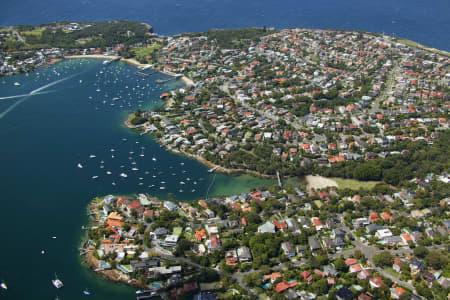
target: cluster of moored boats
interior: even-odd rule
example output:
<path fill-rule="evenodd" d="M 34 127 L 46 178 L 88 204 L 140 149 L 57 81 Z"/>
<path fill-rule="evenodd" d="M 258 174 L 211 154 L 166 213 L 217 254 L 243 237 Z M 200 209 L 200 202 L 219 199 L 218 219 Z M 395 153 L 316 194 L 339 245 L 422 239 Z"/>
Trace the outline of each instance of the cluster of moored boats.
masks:
<path fill-rule="evenodd" d="M 103 154 L 90 154 L 86 160 L 77 164 L 77 168 L 84 169 L 94 170 L 95 173 L 90 176 L 92 180 L 100 179 L 111 180 L 111 185 L 116 186 L 124 180 L 130 177 L 134 180 L 137 179 L 137 185 L 151 189 L 155 189 L 166 190 L 166 184 L 172 176 L 180 176 L 178 193 L 189 192 L 193 193 L 196 192 L 196 187 L 203 178 L 199 178 L 198 180 L 194 180 L 187 176 L 187 171 L 183 169 L 184 163 L 182 162 L 177 165 L 168 166 L 165 171 L 159 171 L 157 167 L 148 168 L 150 161 L 145 158 L 146 154 L 145 152 L 146 148 L 139 145 L 140 141 L 136 141 L 132 146 L 131 150 L 127 151 L 111 148 Z M 157 163 L 157 158 L 153 155 L 150 160 Z M 143 170 L 137 164 L 146 166 Z M 129 140 L 123 137 L 122 142 L 126 142 Z M 120 182 L 117 177 L 121 178 Z M 139 147 L 137 150 L 136 145 Z"/>

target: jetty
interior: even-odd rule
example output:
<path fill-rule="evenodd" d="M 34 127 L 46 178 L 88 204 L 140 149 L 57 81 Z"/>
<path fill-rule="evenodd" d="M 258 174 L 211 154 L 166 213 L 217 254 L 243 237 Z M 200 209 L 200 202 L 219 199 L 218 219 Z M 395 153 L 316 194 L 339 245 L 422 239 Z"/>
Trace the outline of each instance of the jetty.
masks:
<path fill-rule="evenodd" d="M 276 171 L 278 183 L 279 187 L 282 188 L 282 183 L 279 171 Z"/>
<path fill-rule="evenodd" d="M 138 70 L 140 71 L 136 71 L 135 74 L 136 75 L 143 77 L 147 77 L 159 72 L 156 71 L 148 73 L 143 72 L 143 70 Z"/>
<path fill-rule="evenodd" d="M 216 166 L 208 170 L 209 173 L 213 173 L 215 170 L 219 168 L 219 166 Z"/>

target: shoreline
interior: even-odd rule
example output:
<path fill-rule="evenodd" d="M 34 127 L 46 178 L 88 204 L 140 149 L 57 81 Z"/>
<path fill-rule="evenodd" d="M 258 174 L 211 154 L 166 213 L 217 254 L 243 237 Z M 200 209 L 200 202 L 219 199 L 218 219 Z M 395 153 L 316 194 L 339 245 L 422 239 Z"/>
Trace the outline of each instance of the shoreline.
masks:
<path fill-rule="evenodd" d="M 225 174 L 244 174 L 244 173 L 256 176 L 261 178 L 268 179 L 276 179 L 276 176 L 274 175 L 263 174 L 256 171 L 244 169 L 231 169 L 223 167 L 224 166 L 217 165 L 207 160 L 201 156 L 188 153 L 182 150 L 169 148 L 168 146 L 156 139 L 158 143 L 164 146 L 167 150 L 179 155 L 183 155 L 189 158 L 195 159 L 197 161 L 208 167 L 212 168 L 216 168 L 215 171 Z M 125 126 L 129 128 L 134 130 L 141 131 L 141 130 L 137 128 L 129 122 L 129 116 L 124 122 Z"/>

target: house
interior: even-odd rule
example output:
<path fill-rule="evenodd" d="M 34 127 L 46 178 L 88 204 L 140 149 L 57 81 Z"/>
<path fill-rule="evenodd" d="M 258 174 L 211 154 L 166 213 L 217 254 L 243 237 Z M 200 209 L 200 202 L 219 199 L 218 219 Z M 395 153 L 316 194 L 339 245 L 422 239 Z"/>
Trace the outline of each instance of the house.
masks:
<path fill-rule="evenodd" d="M 420 261 L 415 258 L 412 258 L 410 262 L 411 275 L 415 275 L 423 271 L 424 269 L 424 262 L 422 261 Z"/>
<path fill-rule="evenodd" d="M 383 226 L 376 224 L 371 224 L 367 226 L 366 227 L 366 231 L 367 233 L 371 233 L 375 232 L 379 230 L 388 229 L 384 226 Z"/>
<path fill-rule="evenodd" d="M 381 220 L 380 219 L 380 218 L 376 212 L 374 212 L 369 215 L 369 219 L 371 223 L 375 223 Z"/>
<path fill-rule="evenodd" d="M 111 205 L 105 204 L 103 207 L 104 216 L 105 214 L 106 216 L 109 215 L 112 210 L 110 206 Z"/>
<path fill-rule="evenodd" d="M 349 267 L 349 272 L 352 273 L 357 273 L 362 271 L 363 269 L 363 267 L 359 264 L 354 264 Z"/>
<path fill-rule="evenodd" d="M 360 280 L 364 280 L 371 277 L 372 275 L 371 271 L 367 269 L 365 269 L 361 270 L 357 275 L 357 278 Z"/>
<path fill-rule="evenodd" d="M 297 281 L 289 281 L 291 282 L 286 281 L 282 281 L 275 286 L 275 290 L 279 293 L 280 293 L 292 287 L 294 287 L 298 284 Z"/>
<path fill-rule="evenodd" d="M 281 273 L 279 272 L 276 272 L 266 275 L 263 276 L 263 281 L 266 281 L 270 279 L 270 280 L 272 283 L 276 281 L 278 278 L 282 278 L 283 277 Z"/>
<path fill-rule="evenodd" d="M 250 262 L 252 261 L 252 257 L 249 248 L 245 246 L 241 246 L 243 247 L 240 247 L 236 250 L 239 261 L 239 262 L 243 263 L 244 262 Z"/>
<path fill-rule="evenodd" d="M 391 215 L 387 212 L 382 212 L 384 213 L 380 213 L 382 214 L 380 215 L 383 220 L 387 222 L 392 222 L 393 219 L 392 219 Z"/>
<path fill-rule="evenodd" d="M 170 201 L 164 201 L 164 208 L 165 208 L 170 211 L 175 211 L 179 209 L 178 205 L 177 205 L 174 203 Z"/>
<path fill-rule="evenodd" d="M 324 226 L 319 218 L 315 217 L 314 216 L 311 220 L 312 224 L 316 227 L 316 230 L 320 230 L 325 227 Z"/>
<path fill-rule="evenodd" d="M 330 236 L 332 239 L 339 238 L 340 238 L 344 239 L 346 234 L 342 229 L 336 228 L 338 229 L 333 229 Z"/>
<path fill-rule="evenodd" d="M 167 235 L 164 241 L 160 243 L 162 246 L 171 247 L 176 247 L 179 237 L 175 235 Z"/>
<path fill-rule="evenodd" d="M 402 269 L 405 263 L 402 259 L 395 257 L 394 260 L 392 267 L 396 272 L 401 273 L 402 271 Z"/>
<path fill-rule="evenodd" d="M 376 276 L 378 277 L 374 277 L 369 279 L 369 283 L 372 289 L 379 288 L 382 286 L 383 282 L 380 276 Z"/>
<path fill-rule="evenodd" d="M 290 242 L 283 242 L 281 245 L 281 247 L 284 253 L 287 257 L 294 257 L 296 254 L 293 244 Z"/>
<path fill-rule="evenodd" d="M 113 195 L 108 195 L 104 197 L 104 200 L 105 204 L 110 205 L 114 204 L 115 200 Z"/>
<path fill-rule="evenodd" d="M 267 222 L 263 224 L 258 227 L 258 233 L 275 233 L 275 226 L 272 222 L 268 221 Z"/>
<path fill-rule="evenodd" d="M 379 239 L 383 239 L 387 237 L 391 237 L 393 235 L 391 231 L 388 229 L 381 229 L 376 231 L 375 236 Z"/>
<path fill-rule="evenodd" d="M 339 237 L 332 240 L 332 247 L 339 249 L 341 249 L 345 247 L 346 245 L 346 243 L 344 239 Z"/>
<path fill-rule="evenodd" d="M 238 258 L 235 250 L 230 250 L 225 252 L 225 257 L 226 265 L 233 266 L 237 265 L 238 261 Z"/>
<path fill-rule="evenodd" d="M 167 229 L 162 227 L 160 227 L 155 229 L 154 234 L 156 238 L 160 238 L 167 235 L 168 233 Z"/>
<path fill-rule="evenodd" d="M 310 282 L 311 282 L 313 278 L 312 277 L 311 273 L 310 272 L 305 270 L 306 271 L 303 271 L 300 275 L 303 279 L 304 280 L 309 283 Z"/>
<path fill-rule="evenodd" d="M 413 241 L 410 235 L 405 233 L 406 234 L 401 234 L 400 236 L 404 245 L 408 245 L 409 242 L 413 242 Z"/>
<path fill-rule="evenodd" d="M 421 275 L 422 275 L 423 280 L 426 281 L 429 285 L 433 283 L 436 279 L 436 278 L 433 273 L 432 273 L 428 271 L 424 271 Z"/>
<path fill-rule="evenodd" d="M 400 299 L 401 295 L 406 292 L 406 290 L 402 288 L 397 286 L 398 287 L 395 287 L 391 288 L 391 297 L 394 299 Z"/>
<path fill-rule="evenodd" d="M 143 205 L 139 202 L 141 201 L 135 200 L 137 201 L 133 201 L 127 204 L 127 212 L 130 214 L 135 210 L 141 207 Z"/>
<path fill-rule="evenodd" d="M 353 258 L 349 258 L 345 260 L 345 263 L 347 267 L 350 267 L 352 265 L 357 264 L 357 260 Z"/>
<path fill-rule="evenodd" d="M 372 297 L 371 297 L 366 294 L 363 293 L 359 295 L 358 300 L 372 300 Z"/>
<path fill-rule="evenodd" d="M 217 250 L 221 248 L 221 243 L 220 239 L 218 235 L 211 235 L 209 240 L 207 242 L 208 249 L 211 251 Z"/>
<path fill-rule="evenodd" d="M 314 237 L 309 237 L 308 239 L 308 243 L 312 252 L 314 252 L 318 250 L 322 249 L 321 245 L 318 239 Z"/>
<path fill-rule="evenodd" d="M 353 294 L 352 291 L 347 288 L 343 287 L 336 292 L 336 298 L 339 300 L 349 300 L 353 298 Z"/>
<path fill-rule="evenodd" d="M 323 267 L 323 271 L 327 277 L 328 276 L 334 277 L 338 275 L 338 273 L 334 265 L 326 265 Z"/>

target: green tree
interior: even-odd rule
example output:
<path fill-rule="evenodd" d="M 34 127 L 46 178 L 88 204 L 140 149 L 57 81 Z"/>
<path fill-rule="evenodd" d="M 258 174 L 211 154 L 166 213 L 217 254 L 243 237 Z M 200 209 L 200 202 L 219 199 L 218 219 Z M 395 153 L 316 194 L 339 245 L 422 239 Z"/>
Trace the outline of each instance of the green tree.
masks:
<path fill-rule="evenodd" d="M 374 255 L 373 257 L 373 261 L 375 265 L 382 267 L 389 266 L 391 266 L 393 262 L 393 258 L 389 251 L 385 251 Z"/>

